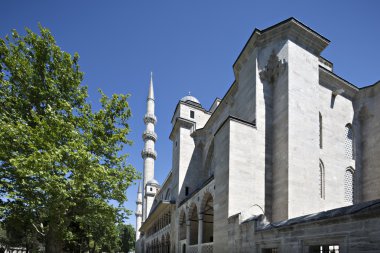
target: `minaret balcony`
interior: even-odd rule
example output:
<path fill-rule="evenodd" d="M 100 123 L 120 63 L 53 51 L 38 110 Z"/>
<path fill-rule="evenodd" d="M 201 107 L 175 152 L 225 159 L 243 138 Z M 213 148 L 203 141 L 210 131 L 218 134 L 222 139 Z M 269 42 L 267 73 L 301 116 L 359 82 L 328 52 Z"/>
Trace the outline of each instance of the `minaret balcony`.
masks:
<path fill-rule="evenodd" d="M 144 122 L 145 124 L 150 123 L 156 124 L 157 120 L 156 116 L 154 114 L 150 114 L 148 113 L 146 114 L 145 114 L 144 118 Z"/>
<path fill-rule="evenodd" d="M 142 212 L 140 211 L 136 211 L 135 214 L 137 216 L 142 216 Z"/>
<path fill-rule="evenodd" d="M 151 131 L 144 131 L 143 136 L 142 134 L 143 140 L 151 139 L 150 140 L 156 141 L 157 139 L 157 134 L 155 132 Z"/>
<path fill-rule="evenodd" d="M 146 148 L 142 150 L 141 154 L 143 159 L 145 159 L 147 157 L 152 157 L 150 158 L 156 159 L 157 157 L 157 152 L 155 150 L 148 148 Z"/>

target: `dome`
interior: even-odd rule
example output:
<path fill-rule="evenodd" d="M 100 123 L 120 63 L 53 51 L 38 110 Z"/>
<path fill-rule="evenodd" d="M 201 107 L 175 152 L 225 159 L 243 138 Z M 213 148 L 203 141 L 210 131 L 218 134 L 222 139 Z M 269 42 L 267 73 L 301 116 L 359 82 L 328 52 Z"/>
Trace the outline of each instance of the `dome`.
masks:
<path fill-rule="evenodd" d="M 199 100 L 196 98 L 190 95 L 184 97 L 180 100 L 183 102 L 189 101 L 200 104 Z"/>
<path fill-rule="evenodd" d="M 154 179 L 152 179 L 148 181 L 147 184 L 148 185 L 159 185 L 158 181 Z"/>

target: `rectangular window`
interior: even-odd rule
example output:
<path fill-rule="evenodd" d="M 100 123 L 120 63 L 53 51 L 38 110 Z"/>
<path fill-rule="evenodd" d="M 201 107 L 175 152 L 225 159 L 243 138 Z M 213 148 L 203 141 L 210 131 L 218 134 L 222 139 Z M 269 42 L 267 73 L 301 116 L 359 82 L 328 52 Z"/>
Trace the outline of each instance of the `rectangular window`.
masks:
<path fill-rule="evenodd" d="M 185 187 L 185 196 L 188 196 L 189 192 L 189 187 Z"/>
<path fill-rule="evenodd" d="M 309 247 L 309 253 L 338 253 L 340 252 L 339 247 L 340 249 L 339 245 L 314 245 Z"/>
<path fill-rule="evenodd" d="M 195 116 L 195 112 L 191 110 L 190 111 L 190 118 L 193 118 L 193 120 Z"/>

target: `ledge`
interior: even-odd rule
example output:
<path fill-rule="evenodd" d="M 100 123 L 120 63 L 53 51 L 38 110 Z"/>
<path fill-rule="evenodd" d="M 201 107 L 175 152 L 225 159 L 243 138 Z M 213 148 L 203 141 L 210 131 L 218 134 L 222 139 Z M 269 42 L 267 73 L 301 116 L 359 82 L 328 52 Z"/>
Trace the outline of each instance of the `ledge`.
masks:
<path fill-rule="evenodd" d="M 157 140 L 157 134 L 155 132 L 151 131 L 144 131 L 142 136 L 143 140 L 149 139 L 155 141 Z"/>
<path fill-rule="evenodd" d="M 143 159 L 147 157 L 152 157 L 150 158 L 156 159 L 157 157 L 157 152 L 155 150 L 151 149 L 143 149 L 141 153 L 141 155 Z"/>
<path fill-rule="evenodd" d="M 255 29 L 240 53 L 233 65 L 233 68 L 235 75 L 236 80 L 239 80 L 239 71 L 242 65 L 245 61 L 249 54 L 256 48 L 266 44 L 270 41 L 275 40 L 284 40 L 282 39 L 290 40 L 304 48 L 315 55 L 319 56 L 322 51 L 326 48 L 330 41 L 326 38 L 293 17 L 285 20 L 267 28 L 263 30 Z"/>
<path fill-rule="evenodd" d="M 244 124 L 253 128 L 256 128 L 256 121 L 255 119 L 253 123 L 252 121 L 252 123 L 241 119 L 233 116 L 229 115 L 222 123 L 216 131 L 214 135 L 215 137 L 219 131 L 227 122 L 231 120 L 232 121 L 238 122 Z"/>
<path fill-rule="evenodd" d="M 263 230 L 267 230 L 276 228 L 280 228 L 289 226 L 294 225 L 306 223 L 326 220 L 334 218 L 343 217 L 348 215 L 352 215 L 362 213 L 369 213 L 374 215 L 380 217 L 380 199 L 364 202 L 344 207 L 333 209 L 326 211 L 311 214 L 290 219 L 272 223 L 262 225 L 257 227 L 257 231 Z M 253 219 L 248 220 L 244 222 L 247 222 L 253 220 L 257 220 L 258 216 Z"/>
<path fill-rule="evenodd" d="M 157 119 L 155 115 L 153 114 L 145 114 L 143 119 L 145 124 L 150 123 L 156 124 L 157 123 Z"/>
<path fill-rule="evenodd" d="M 196 122 L 183 118 L 179 117 L 177 117 L 171 132 L 169 136 L 169 139 L 173 141 L 174 137 L 174 132 L 180 127 L 184 127 L 190 129 L 193 127 L 196 128 Z"/>

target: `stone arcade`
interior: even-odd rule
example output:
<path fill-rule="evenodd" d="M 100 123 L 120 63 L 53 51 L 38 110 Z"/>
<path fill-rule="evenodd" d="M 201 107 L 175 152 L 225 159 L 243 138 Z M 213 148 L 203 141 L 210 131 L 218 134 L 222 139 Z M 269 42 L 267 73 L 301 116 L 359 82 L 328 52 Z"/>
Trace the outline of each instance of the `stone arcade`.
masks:
<path fill-rule="evenodd" d="M 380 82 L 368 87 L 359 88 L 333 73 L 333 64 L 320 55 L 330 41 L 295 19 L 291 18 L 264 30 L 255 29 L 233 66 L 235 80 L 223 98 L 215 100 L 210 109 L 205 109 L 197 99 L 188 95 L 179 101 L 174 112 L 170 137 L 172 141 L 172 169 L 161 186 L 154 178 L 154 161 L 157 157 L 154 145 L 157 137 L 154 131 L 155 124 L 153 83 L 151 79 L 144 121 L 147 127 L 143 135 L 145 145 L 142 155 L 144 162 L 143 185 L 139 188 L 136 216 L 137 239 L 136 252 L 185 252 L 189 253 L 224 252 L 380 252 Z"/>

